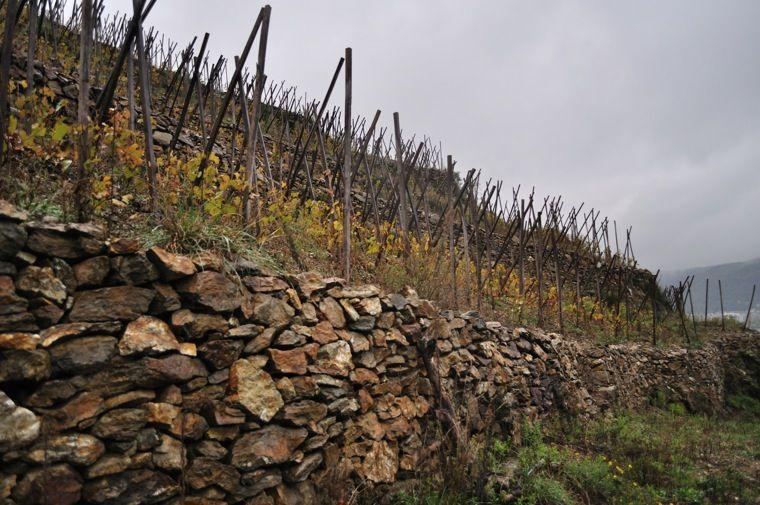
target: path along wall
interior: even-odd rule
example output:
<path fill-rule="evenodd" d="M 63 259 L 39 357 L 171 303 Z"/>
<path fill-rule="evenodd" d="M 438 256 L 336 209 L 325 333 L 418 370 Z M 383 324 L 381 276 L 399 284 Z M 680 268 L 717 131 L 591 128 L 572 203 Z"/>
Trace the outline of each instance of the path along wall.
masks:
<path fill-rule="evenodd" d="M 109 239 L 97 225 L 29 222 L 25 214 L 0 200 L 0 503 L 34 504 L 251 503 L 316 503 L 326 490 L 356 482 L 387 483 L 415 474 L 437 434 L 436 412 L 447 399 L 469 430 L 514 430 L 521 418 L 562 411 L 577 415 L 595 415 L 615 405 L 636 407 L 655 390 L 666 390 L 693 409 L 717 411 L 723 404 L 726 358 L 739 349 L 756 365 L 756 347 L 718 342 L 697 350 L 657 350 L 640 346 L 585 347 L 558 336 L 484 321 L 475 313 L 441 311 L 409 289 L 399 294 L 386 294 L 372 286 L 347 286 L 339 279 L 308 273 L 276 277 L 244 262 L 230 266 L 213 257 L 185 258 L 156 247 L 142 253 L 133 240 Z M 756 380 L 740 374 L 731 380 L 738 383 Z"/>

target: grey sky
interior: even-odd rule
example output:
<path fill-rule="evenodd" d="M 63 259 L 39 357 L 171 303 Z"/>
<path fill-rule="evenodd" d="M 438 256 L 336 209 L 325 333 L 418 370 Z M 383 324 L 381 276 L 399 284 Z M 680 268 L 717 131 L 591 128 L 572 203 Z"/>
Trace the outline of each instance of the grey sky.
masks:
<path fill-rule="evenodd" d="M 649 268 L 677 268 L 742 260 L 760 256 L 760 45 L 760 1 L 529 1 L 339 1 L 273 0 L 267 67 L 269 79 L 294 84 L 314 98 L 322 95 L 345 46 L 353 47 L 354 112 L 369 116 L 380 108 L 387 123 L 398 110 L 404 131 L 430 135 L 457 159 L 460 172 L 472 167 L 511 186 L 536 187 L 539 194 L 563 194 L 568 206 L 584 201 L 623 226 L 633 225 L 634 248 L 640 261 Z M 242 0 L 158 0 L 149 22 L 184 46 L 194 35 L 209 31 L 212 54 L 238 55 L 262 3 Z M 108 10 L 131 10 L 131 0 L 107 0 Z M 342 100 L 342 88 L 333 95 Z"/>

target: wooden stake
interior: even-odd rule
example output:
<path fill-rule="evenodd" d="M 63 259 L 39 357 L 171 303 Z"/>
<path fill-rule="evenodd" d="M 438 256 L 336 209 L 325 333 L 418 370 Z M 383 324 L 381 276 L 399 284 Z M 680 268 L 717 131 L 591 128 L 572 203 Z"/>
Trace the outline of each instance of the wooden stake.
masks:
<path fill-rule="evenodd" d="M 80 49 L 80 76 L 78 102 L 79 147 L 78 152 L 77 179 L 75 187 L 75 200 L 77 212 L 77 219 L 81 222 L 87 221 L 90 216 L 90 190 L 86 164 L 89 156 L 89 141 L 88 137 L 89 119 L 89 93 L 90 63 L 93 23 L 93 9 L 92 0 L 83 0 L 82 7 L 83 11 L 82 18 Z"/>
<path fill-rule="evenodd" d="M 345 92 L 344 115 L 344 159 L 342 172 L 343 176 L 343 243 L 344 277 L 346 281 L 350 281 L 351 265 L 351 207 L 352 203 L 351 196 L 352 158 L 351 140 L 352 138 L 351 110 L 352 92 L 352 51 L 350 47 L 345 49 Z"/>
<path fill-rule="evenodd" d="M 746 332 L 750 319 L 751 311 L 754 299 L 756 289 L 756 285 L 753 285 L 753 288 L 751 297 L 748 309 L 743 328 Z"/>

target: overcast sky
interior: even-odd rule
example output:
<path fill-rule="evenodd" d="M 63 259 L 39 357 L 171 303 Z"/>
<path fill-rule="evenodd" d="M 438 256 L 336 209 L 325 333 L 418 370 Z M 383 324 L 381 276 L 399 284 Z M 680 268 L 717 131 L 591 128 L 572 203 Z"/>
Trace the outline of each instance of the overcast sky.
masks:
<path fill-rule="evenodd" d="M 322 96 L 344 47 L 352 46 L 354 112 L 369 116 L 380 108 L 387 123 L 398 110 L 404 131 L 430 135 L 455 157 L 460 174 L 470 168 L 482 169 L 486 177 L 505 180 L 506 186 L 536 187 L 539 194 L 563 194 L 567 207 L 584 202 L 624 226 L 633 226 L 633 244 L 639 261 L 649 268 L 677 268 L 745 260 L 760 255 L 760 1 L 493 1 L 439 1 L 273 0 L 266 70 L 270 80 L 292 83 L 311 97 Z M 209 31 L 211 54 L 239 55 L 262 3 L 249 0 L 158 0 L 148 22 L 184 46 L 194 36 Z M 131 10 L 131 0 L 106 0 L 108 10 Z M 342 101 L 342 87 L 337 87 L 334 100 Z"/>

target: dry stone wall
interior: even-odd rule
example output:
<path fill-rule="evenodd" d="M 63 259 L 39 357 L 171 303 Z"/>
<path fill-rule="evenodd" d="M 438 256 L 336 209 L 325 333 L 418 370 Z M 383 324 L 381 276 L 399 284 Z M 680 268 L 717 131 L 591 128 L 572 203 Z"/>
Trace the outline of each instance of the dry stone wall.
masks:
<path fill-rule="evenodd" d="M 142 252 L 133 240 L 108 238 L 98 225 L 30 222 L 24 213 L 0 200 L 0 502 L 11 504 L 273 503 L 282 504 L 318 503 L 329 489 L 358 483 L 383 484 L 410 476 L 424 466 L 444 397 L 466 430 L 514 430 L 523 416 L 540 416 L 554 411 L 591 416 L 615 405 L 638 406 L 655 390 L 666 389 L 693 408 L 716 410 L 722 406 L 725 348 L 655 350 L 644 346 L 587 347 L 550 334 L 484 321 L 477 313 L 441 311 L 410 289 L 389 295 L 372 286 L 348 286 L 340 279 L 305 273 L 289 276 L 272 275 L 245 261 L 229 266 L 210 256 L 189 259 L 156 247 Z"/>

